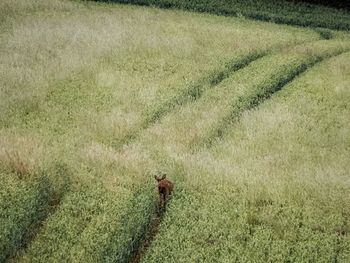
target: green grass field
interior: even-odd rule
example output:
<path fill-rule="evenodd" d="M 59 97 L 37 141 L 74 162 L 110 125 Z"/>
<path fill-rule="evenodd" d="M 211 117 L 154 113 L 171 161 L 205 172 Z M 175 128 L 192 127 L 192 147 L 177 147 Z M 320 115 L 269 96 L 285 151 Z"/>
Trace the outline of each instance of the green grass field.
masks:
<path fill-rule="evenodd" d="M 350 262 L 350 256 L 350 161 L 350 91 L 350 33 L 334 29 L 346 29 L 350 16 L 347 12 L 323 7 L 309 7 L 308 23 L 302 25 L 291 4 L 280 10 L 277 5 L 268 7 L 285 19 L 264 19 L 250 15 L 252 3 L 238 1 L 231 9 L 242 8 L 244 15 L 220 11 L 214 4 L 211 11 L 200 9 L 201 1 L 194 8 L 171 1 L 161 6 L 223 14 L 227 16 L 153 7 L 61 0 L 2 0 L 0 8 L 0 262 L 131 262 L 146 237 L 150 246 L 140 253 L 140 262 Z M 163 217 L 156 219 L 157 203 L 156 183 L 152 175 L 163 170 L 176 185 Z M 162 220 L 151 238 L 148 233 L 154 220 Z M 266 1 L 261 1 L 261 15 L 266 15 Z M 155 3 L 135 2 L 145 5 Z"/>

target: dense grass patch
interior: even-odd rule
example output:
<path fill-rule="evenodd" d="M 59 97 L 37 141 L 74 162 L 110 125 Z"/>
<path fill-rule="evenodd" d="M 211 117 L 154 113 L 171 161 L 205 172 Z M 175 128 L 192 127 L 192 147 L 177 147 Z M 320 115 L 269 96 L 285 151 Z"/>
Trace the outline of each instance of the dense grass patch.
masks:
<path fill-rule="evenodd" d="M 116 192 L 111 192 L 98 185 L 94 185 L 93 188 L 86 186 L 80 191 L 73 192 L 66 195 L 58 211 L 52 215 L 42 230 L 43 231 L 33 243 L 25 256 L 22 260 L 27 260 L 39 262 L 75 261 L 82 262 L 119 262 L 127 260 L 134 248 L 138 243 L 147 226 L 154 211 L 154 196 L 148 193 L 154 191 L 148 187 L 134 193 L 121 189 Z"/>
<path fill-rule="evenodd" d="M 6 174 L 1 172 L 0 205 L 0 261 L 2 262 L 15 253 L 15 251 L 25 246 L 27 241 L 34 233 L 35 229 L 47 215 L 49 206 L 49 199 L 51 186 L 47 178 L 37 179 L 31 182 L 25 182 L 18 180 L 14 174 Z"/>
<path fill-rule="evenodd" d="M 66 166 L 60 163 L 56 163 L 49 166 L 49 167 L 39 171 L 35 174 L 26 174 L 26 178 L 20 178 L 20 174 L 1 169 L 0 174 L 1 181 L 0 188 L 0 248 L 1 254 L 0 261 L 4 261 L 9 257 L 15 257 L 17 251 L 27 247 L 31 240 L 37 234 L 37 230 L 46 219 L 56 208 L 59 204 L 63 195 L 69 186 L 69 172 Z"/>
<path fill-rule="evenodd" d="M 249 18 L 266 21 L 302 26 L 323 27 L 340 30 L 350 30 L 350 16 L 348 12 L 330 8 L 302 3 L 290 3 L 289 1 L 281 0 L 277 1 L 259 0 L 260 1 L 252 0 L 248 1 L 238 0 L 233 1 L 229 0 L 222 0 L 218 1 L 214 0 L 210 1 L 198 0 L 193 1 L 179 0 L 96 0 L 102 2 L 112 2 L 125 3 L 154 6 L 164 8 L 176 8 L 194 11 L 214 13 L 220 15 L 224 15 L 243 16 Z"/>

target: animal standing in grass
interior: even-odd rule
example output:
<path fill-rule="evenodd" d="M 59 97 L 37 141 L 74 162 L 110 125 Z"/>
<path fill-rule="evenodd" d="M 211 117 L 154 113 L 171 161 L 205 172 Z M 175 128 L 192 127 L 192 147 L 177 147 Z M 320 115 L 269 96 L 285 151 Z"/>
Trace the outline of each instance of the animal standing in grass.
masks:
<path fill-rule="evenodd" d="M 169 197 L 169 196 L 173 190 L 174 186 L 174 184 L 170 181 L 166 179 L 166 174 L 162 174 L 162 177 L 158 177 L 157 175 L 154 176 L 158 183 L 159 201 L 159 207 L 161 208 L 165 208 L 165 205 Z"/>

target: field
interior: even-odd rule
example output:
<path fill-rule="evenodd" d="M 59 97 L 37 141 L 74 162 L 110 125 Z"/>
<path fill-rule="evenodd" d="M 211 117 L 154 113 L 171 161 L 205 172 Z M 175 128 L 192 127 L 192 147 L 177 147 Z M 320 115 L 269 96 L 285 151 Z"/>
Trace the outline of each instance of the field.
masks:
<path fill-rule="evenodd" d="M 350 13 L 329 8 L 306 6 L 311 10 L 306 22 L 293 13 L 293 4 L 279 12 L 281 5 L 271 6 L 282 18 L 271 19 L 273 11 L 265 11 L 267 1 L 262 1 L 261 16 L 252 16 L 251 2 L 234 1 L 235 5 L 211 6 L 212 10 L 201 10 L 201 0 L 194 6 L 182 6 L 183 1 L 159 1 L 157 6 L 177 9 L 162 9 L 140 5 L 155 5 L 153 1 L 130 1 L 139 5 L 131 5 L 59 0 L 2 0 L 0 8 L 0 262 L 350 262 L 350 122 L 350 35 L 348 31 L 350 23 Z M 153 176 L 159 171 L 165 172 L 175 184 L 175 189 L 164 213 L 159 213 L 156 183 Z M 178 9 L 186 9 L 211 13 L 196 13 Z M 220 10 L 223 6 L 231 12 Z"/>
<path fill-rule="evenodd" d="M 277 23 L 295 25 L 299 26 L 320 27 L 341 30 L 350 30 L 350 14 L 349 16 L 350 5 L 346 1 L 336 0 L 332 1 L 318 0 L 277 0 L 273 1 L 267 0 L 193 0 L 189 1 L 185 0 L 94 0 L 100 2 L 111 2 L 133 4 L 139 5 L 154 6 L 164 8 L 173 8 L 210 13 L 228 16 L 235 16 Z M 309 3 L 319 2 L 333 6 L 343 7 L 345 9 L 335 9 L 324 6 L 311 4 Z"/>

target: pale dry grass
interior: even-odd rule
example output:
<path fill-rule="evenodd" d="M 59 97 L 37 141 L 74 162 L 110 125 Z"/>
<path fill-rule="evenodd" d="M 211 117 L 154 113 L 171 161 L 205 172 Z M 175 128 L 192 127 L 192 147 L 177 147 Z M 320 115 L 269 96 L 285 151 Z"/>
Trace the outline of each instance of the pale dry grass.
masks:
<path fill-rule="evenodd" d="M 0 4 L 0 10 L 7 8 L 13 10 L 13 13 L 18 12 L 24 13 L 28 13 L 30 11 L 62 11 L 71 9 L 74 6 L 72 2 L 65 0 L 53 0 L 49 2 L 44 0 L 33 0 L 29 1 L 23 0 L 3 0 Z"/>
<path fill-rule="evenodd" d="M 179 88 L 185 87 L 213 69 L 226 60 L 247 52 L 312 40 L 318 37 L 316 33 L 307 30 L 269 24 L 269 29 L 265 24 L 234 18 L 225 18 L 200 14 L 189 15 L 178 11 L 159 11 L 151 8 L 138 8 L 119 5 L 115 6 L 94 5 L 94 11 L 84 5 L 67 1 L 55 1 L 49 4 L 45 1 L 7 1 L 1 3 L 13 11 L 10 29 L 1 34 L 0 57 L 0 97 L 5 99 L 0 101 L 0 107 L 6 117 L 18 106 L 30 111 L 42 107 L 46 102 L 48 94 L 57 90 L 56 81 L 76 78 L 80 72 L 84 72 L 84 80 L 80 80 L 79 85 L 89 88 L 96 87 L 98 92 L 109 93 L 108 101 L 104 102 L 109 108 L 110 114 L 92 110 L 90 116 L 82 121 L 98 137 L 108 143 L 108 138 L 125 136 L 142 125 L 145 110 L 152 108 L 178 92 Z M 34 14 L 29 10 L 38 10 Z"/>
<path fill-rule="evenodd" d="M 128 189 L 138 187 L 143 184 L 145 184 L 153 175 L 159 166 L 152 156 L 150 152 L 139 144 L 135 144 L 124 147 L 122 151 L 117 151 L 111 147 L 95 142 L 82 149 L 80 155 L 83 163 L 87 163 L 92 167 L 97 170 L 97 179 L 108 189 L 112 191 L 119 191 L 120 187 L 124 187 Z"/>
<path fill-rule="evenodd" d="M 17 174 L 21 178 L 29 176 L 34 173 L 38 171 L 41 167 L 43 162 L 44 155 L 43 146 L 40 140 L 32 136 L 28 135 L 22 135 L 9 132 L 0 132 L 0 165 L 13 172 Z"/>

